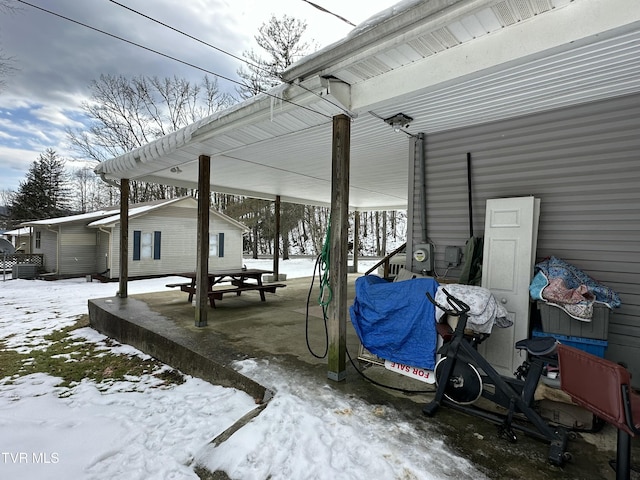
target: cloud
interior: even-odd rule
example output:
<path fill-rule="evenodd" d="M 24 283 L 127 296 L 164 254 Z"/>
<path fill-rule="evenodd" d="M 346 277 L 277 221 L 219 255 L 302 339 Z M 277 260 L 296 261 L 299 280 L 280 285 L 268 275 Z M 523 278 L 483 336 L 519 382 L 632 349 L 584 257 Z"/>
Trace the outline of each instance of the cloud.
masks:
<path fill-rule="evenodd" d="M 16 74 L 5 78 L 6 85 L 0 97 L 0 189 L 15 189 L 30 165 L 47 148 L 52 148 L 66 159 L 74 156 L 66 144 L 66 127 L 81 128 L 84 121 L 80 107 L 83 102 L 90 100 L 90 84 L 102 75 L 177 77 L 199 82 L 206 73 L 70 21 L 25 5 L 16 15 L 0 14 L 0 45 L 5 55 L 15 57 Z M 260 0 L 128 0 L 127 6 L 240 57 L 244 51 L 257 48 L 254 39 L 260 25 L 274 15 L 287 14 L 307 21 L 308 40 L 314 39 L 322 46 L 332 43 L 348 33 L 351 27 L 332 16 L 317 10 L 302 0 L 274 0 L 267 2 Z M 188 63 L 230 78 L 235 78 L 240 61 L 155 23 L 109 1 L 48 0 L 29 0 L 34 4 L 63 16 L 180 59 Z M 340 0 L 322 0 L 324 7 L 356 23 L 394 4 L 394 0 L 369 0 L 365 3 Z M 235 94 L 236 84 L 220 79 L 219 89 Z"/>
<path fill-rule="evenodd" d="M 54 124 L 60 127 L 82 127 L 83 123 L 70 117 L 67 110 L 62 110 L 56 107 L 43 105 L 32 110 L 32 115 L 42 122 Z"/>

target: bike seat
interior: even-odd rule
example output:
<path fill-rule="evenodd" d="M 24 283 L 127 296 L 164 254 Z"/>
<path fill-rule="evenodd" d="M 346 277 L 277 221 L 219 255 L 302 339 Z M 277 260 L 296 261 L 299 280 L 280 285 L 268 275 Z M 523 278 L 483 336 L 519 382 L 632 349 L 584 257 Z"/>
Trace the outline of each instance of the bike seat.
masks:
<path fill-rule="evenodd" d="M 516 341 L 515 348 L 519 350 L 525 350 L 532 355 L 538 356 L 554 354 L 558 343 L 554 337 L 534 337 L 536 338 L 524 339 L 517 342 Z"/>

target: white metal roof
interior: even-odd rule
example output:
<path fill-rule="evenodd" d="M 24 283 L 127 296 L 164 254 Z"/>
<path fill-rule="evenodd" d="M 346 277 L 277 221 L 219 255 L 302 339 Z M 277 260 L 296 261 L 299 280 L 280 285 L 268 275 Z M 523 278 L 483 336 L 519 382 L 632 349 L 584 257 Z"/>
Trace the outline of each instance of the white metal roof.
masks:
<path fill-rule="evenodd" d="M 129 178 L 194 188 L 197 184 L 198 155 L 211 155 L 211 190 L 271 199 L 280 194 L 282 201 L 330 204 L 332 116 L 345 112 L 352 117 L 350 206 L 355 209 L 407 208 L 409 143 L 405 134 L 395 132 L 381 119 L 402 112 L 414 118 L 406 132 L 428 134 L 623 95 L 640 92 L 640 1 L 631 0 L 431 0 L 402 2 L 359 26 L 346 38 L 296 63 L 283 74 L 286 83 L 270 92 L 251 99 L 126 154 L 98 165 L 96 172 L 112 179 Z"/>
<path fill-rule="evenodd" d="M 89 221 L 110 215 L 118 211 L 119 207 L 110 207 L 102 210 L 80 214 L 68 216 L 47 219 L 24 222 L 20 225 L 31 226 L 52 226 L 56 225 L 80 222 L 85 223 Z"/>
<path fill-rule="evenodd" d="M 180 197 L 174 199 L 166 200 L 138 206 L 131 206 L 129 209 L 129 220 L 171 205 L 182 203 L 189 204 L 194 211 L 197 207 L 197 200 L 192 197 Z M 95 228 L 102 227 L 113 227 L 121 221 L 119 211 L 117 214 L 96 220 L 86 226 Z M 220 212 L 210 209 L 210 213 L 214 216 L 236 227 L 243 232 L 249 232 L 248 227 L 240 222 Z"/>

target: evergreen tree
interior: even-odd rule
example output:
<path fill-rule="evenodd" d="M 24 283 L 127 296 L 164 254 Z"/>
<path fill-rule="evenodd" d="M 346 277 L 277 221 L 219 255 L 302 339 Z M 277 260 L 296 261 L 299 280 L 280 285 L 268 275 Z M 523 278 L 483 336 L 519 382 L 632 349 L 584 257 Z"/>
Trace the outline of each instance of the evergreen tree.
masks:
<path fill-rule="evenodd" d="M 11 217 L 14 222 L 21 222 L 63 216 L 69 213 L 70 192 L 68 188 L 68 176 L 64 169 L 64 160 L 52 149 L 47 149 L 31 166 L 26 176 L 26 180 L 21 182 L 9 208 Z"/>

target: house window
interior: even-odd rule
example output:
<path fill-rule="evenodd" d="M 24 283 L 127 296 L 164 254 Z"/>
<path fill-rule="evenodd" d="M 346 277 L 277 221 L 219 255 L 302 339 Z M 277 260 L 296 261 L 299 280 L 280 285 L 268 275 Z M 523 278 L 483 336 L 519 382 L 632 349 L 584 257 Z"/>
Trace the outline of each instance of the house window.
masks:
<path fill-rule="evenodd" d="M 218 257 L 224 257 L 224 233 L 220 233 L 216 234 L 209 234 L 209 256 Z"/>
<path fill-rule="evenodd" d="M 36 249 L 40 249 L 41 247 L 41 231 L 36 231 L 35 234 L 35 247 Z"/>
<path fill-rule="evenodd" d="M 133 261 L 146 260 L 159 260 L 161 257 L 161 231 L 147 232 L 136 230 L 134 231 L 133 246 Z"/>
<path fill-rule="evenodd" d="M 140 253 L 141 259 L 152 259 L 153 240 L 151 232 L 142 232 L 141 240 Z"/>

